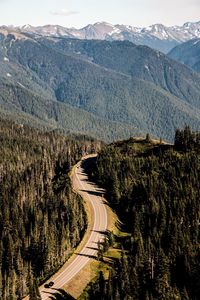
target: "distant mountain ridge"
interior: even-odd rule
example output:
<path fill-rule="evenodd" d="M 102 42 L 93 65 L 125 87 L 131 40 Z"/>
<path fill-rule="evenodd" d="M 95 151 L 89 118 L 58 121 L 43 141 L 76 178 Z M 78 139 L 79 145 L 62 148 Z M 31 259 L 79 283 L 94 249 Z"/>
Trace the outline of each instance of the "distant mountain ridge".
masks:
<path fill-rule="evenodd" d="M 35 27 L 30 25 L 26 25 L 19 27 L 8 27 L 4 26 L 0 27 L 0 31 L 3 29 L 13 30 L 12 29 L 16 30 L 20 33 L 36 34 L 41 36 L 74 38 L 83 39 L 91 39 L 110 40 L 108 41 L 117 40 L 128 40 L 136 44 L 146 45 L 153 48 L 161 51 L 165 53 L 169 52 L 172 48 L 181 43 L 195 38 L 200 38 L 200 21 L 198 22 L 188 22 L 180 26 L 174 26 L 168 27 L 161 24 L 155 24 L 148 27 L 135 27 L 128 25 L 114 25 L 104 22 L 98 22 L 94 24 L 90 24 L 80 29 L 72 28 L 67 28 L 57 25 L 48 25 Z"/>
<path fill-rule="evenodd" d="M 194 39 L 181 44 L 172 49 L 169 53 L 168 56 L 188 66 L 194 70 L 195 71 L 200 73 L 200 38 L 196 39 Z"/>

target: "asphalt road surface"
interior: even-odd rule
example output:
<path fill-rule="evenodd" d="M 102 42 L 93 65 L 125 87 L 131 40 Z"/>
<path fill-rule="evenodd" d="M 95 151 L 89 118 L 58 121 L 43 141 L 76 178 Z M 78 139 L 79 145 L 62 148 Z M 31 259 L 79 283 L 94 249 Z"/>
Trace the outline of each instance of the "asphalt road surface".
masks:
<path fill-rule="evenodd" d="M 56 289 L 62 288 L 66 284 L 70 282 L 73 277 L 79 273 L 86 265 L 91 259 L 97 256 L 98 241 L 102 242 L 105 236 L 103 233 L 107 230 L 108 224 L 108 218 L 107 213 L 106 206 L 103 201 L 102 196 L 103 190 L 98 187 L 94 183 L 90 182 L 83 166 L 89 164 L 93 158 L 87 157 L 80 162 L 77 166 L 73 178 L 73 186 L 75 191 L 77 192 L 87 201 L 91 208 L 92 228 L 88 235 L 88 239 L 78 253 L 75 252 L 73 259 L 71 259 L 69 263 L 66 263 L 61 273 L 48 280 L 47 283 L 53 280 L 54 284 L 51 288 L 44 288 L 44 285 L 40 287 L 40 291 L 42 300 L 49 299 L 52 294 L 56 292 L 55 288 Z M 24 298 L 28 300 L 28 297 Z"/>

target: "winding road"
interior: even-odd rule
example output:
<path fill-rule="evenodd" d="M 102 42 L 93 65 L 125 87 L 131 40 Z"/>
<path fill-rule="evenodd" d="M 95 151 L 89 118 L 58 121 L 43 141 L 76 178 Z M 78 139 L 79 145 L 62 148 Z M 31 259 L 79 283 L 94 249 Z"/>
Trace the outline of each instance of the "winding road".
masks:
<path fill-rule="evenodd" d="M 89 164 L 94 157 L 88 156 L 76 165 L 74 174 L 72 179 L 73 185 L 74 190 L 83 197 L 86 202 L 88 207 L 90 207 L 90 211 L 89 215 L 91 216 L 92 227 L 87 230 L 86 235 L 88 237 L 79 252 L 74 254 L 72 258 L 62 267 L 62 271 L 48 280 L 48 282 L 53 281 L 54 285 L 50 288 L 44 288 L 43 284 L 40 289 L 42 300 L 51 299 L 49 298 L 55 291 L 55 289 L 61 288 L 72 280 L 86 265 L 93 258 L 97 256 L 97 245 L 98 241 L 102 241 L 104 237 L 103 231 L 104 233 L 107 229 L 108 225 L 108 218 L 106 206 L 103 200 L 102 196 L 103 190 L 101 189 L 93 183 L 89 181 L 88 176 L 85 172 L 84 165 Z M 24 298 L 28 300 L 28 297 Z"/>

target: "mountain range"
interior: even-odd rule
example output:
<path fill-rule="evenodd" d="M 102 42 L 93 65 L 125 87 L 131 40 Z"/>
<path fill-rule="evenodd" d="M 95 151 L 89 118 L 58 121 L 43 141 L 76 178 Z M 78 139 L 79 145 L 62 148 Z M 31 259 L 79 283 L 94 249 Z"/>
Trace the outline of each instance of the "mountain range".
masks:
<path fill-rule="evenodd" d="M 94 24 L 90 24 L 80 29 L 72 28 L 67 28 L 57 25 L 48 25 L 35 27 L 30 25 L 25 25 L 21 27 L 17 27 L 9 26 L 11 27 L 1 26 L 0 31 L 5 29 L 11 31 L 13 30 L 24 33 L 35 34 L 42 36 L 55 37 L 76 38 L 81 39 L 89 39 L 110 40 L 108 41 L 118 40 L 122 41 L 124 40 L 128 40 L 136 44 L 146 45 L 153 48 L 161 51 L 167 53 L 173 48 L 177 45 L 183 42 L 196 38 L 200 38 L 200 22 L 188 22 L 180 26 L 174 26 L 168 27 L 161 24 L 155 24 L 148 27 L 139 28 L 128 25 L 114 25 L 104 22 L 99 22 Z"/>
<path fill-rule="evenodd" d="M 127 41 L 112 41 L 69 39 L 65 37 L 42 36 L 34 33 L 20 31 L 1 27 L 0 40 L 0 115 L 13 119 L 19 122 L 54 130 L 56 129 L 91 135 L 108 141 L 148 132 L 154 136 L 172 140 L 175 128 L 189 124 L 195 131 L 200 125 L 200 75 L 187 67 L 177 62 L 160 52 L 145 46 L 139 46 Z"/>

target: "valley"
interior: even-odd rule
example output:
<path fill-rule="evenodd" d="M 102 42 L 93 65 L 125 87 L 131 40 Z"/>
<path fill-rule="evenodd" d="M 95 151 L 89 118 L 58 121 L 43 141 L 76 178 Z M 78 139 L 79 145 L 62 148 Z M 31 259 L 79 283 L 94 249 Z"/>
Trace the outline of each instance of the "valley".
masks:
<path fill-rule="evenodd" d="M 107 142 L 143 134 L 148 132 L 155 137 L 161 137 L 169 141 L 172 140 L 174 130 L 188 123 L 195 131 L 200 125 L 200 76 L 189 68 L 171 59 L 167 56 L 146 46 L 138 46 L 129 42 L 113 41 L 86 41 L 62 38 L 30 36 L 24 34 L 19 38 L 17 34 L 2 33 L 0 54 L 1 64 L 1 72 L 0 81 L 1 91 L 0 100 L 1 106 L 0 113 L 2 117 L 18 120 L 19 122 L 40 128 L 76 133 L 81 133 L 101 139 Z"/>

